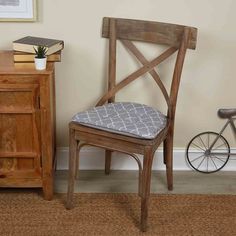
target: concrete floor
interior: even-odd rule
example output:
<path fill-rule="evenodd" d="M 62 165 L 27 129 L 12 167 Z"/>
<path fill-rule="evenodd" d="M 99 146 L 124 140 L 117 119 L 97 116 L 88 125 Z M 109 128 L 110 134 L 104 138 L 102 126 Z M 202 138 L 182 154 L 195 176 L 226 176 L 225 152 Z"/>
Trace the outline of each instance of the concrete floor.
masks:
<path fill-rule="evenodd" d="M 174 171 L 174 191 L 168 191 L 166 185 L 165 171 L 153 171 L 151 187 L 151 192 L 156 193 L 190 194 L 236 194 L 236 172 L 224 172 L 222 171 L 210 174 L 204 174 L 193 171 Z M 79 180 L 76 180 L 75 187 L 75 192 L 103 192 L 110 193 L 108 192 L 123 193 L 137 193 L 138 181 L 138 171 L 111 171 L 110 175 L 105 175 L 103 171 L 83 171 L 80 171 Z M 57 171 L 55 175 L 55 192 L 62 193 L 67 192 L 67 179 L 68 171 Z"/>

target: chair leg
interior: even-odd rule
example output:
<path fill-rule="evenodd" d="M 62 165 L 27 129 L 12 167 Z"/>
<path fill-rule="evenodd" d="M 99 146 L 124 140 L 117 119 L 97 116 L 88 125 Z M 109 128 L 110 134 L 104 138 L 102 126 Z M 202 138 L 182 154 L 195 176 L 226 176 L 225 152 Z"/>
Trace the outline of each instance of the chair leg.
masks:
<path fill-rule="evenodd" d="M 76 171 L 75 176 L 76 181 L 79 177 L 79 157 L 80 147 L 79 149 L 78 145 L 77 143 L 76 154 L 76 160 L 75 169 L 76 167 L 75 171 L 75 173 Z"/>
<path fill-rule="evenodd" d="M 170 136 L 169 134 L 164 142 L 164 160 L 166 165 L 166 169 L 167 181 L 168 190 L 173 190 L 173 136 L 171 133 Z"/>
<path fill-rule="evenodd" d="M 71 209 L 73 206 L 73 200 L 74 186 L 76 170 L 76 153 L 78 141 L 75 138 L 74 133 L 75 133 L 74 129 L 70 129 L 70 135 L 69 140 L 70 138 L 69 145 L 69 172 L 68 187 L 67 198 L 66 207 L 67 209 Z"/>
<path fill-rule="evenodd" d="M 166 148 L 167 150 L 167 143 L 166 138 L 163 143 L 163 162 L 166 166 L 167 161 L 166 160 L 167 152 Z"/>
<path fill-rule="evenodd" d="M 147 229 L 148 215 L 148 208 L 150 193 L 151 174 L 152 168 L 152 163 L 154 154 L 151 149 L 148 148 L 145 152 L 143 159 L 143 167 L 142 176 L 141 195 L 141 229 L 144 233 Z"/>
<path fill-rule="evenodd" d="M 111 160 L 112 155 L 112 151 L 110 150 L 105 150 L 105 174 L 108 175 L 110 174 Z"/>

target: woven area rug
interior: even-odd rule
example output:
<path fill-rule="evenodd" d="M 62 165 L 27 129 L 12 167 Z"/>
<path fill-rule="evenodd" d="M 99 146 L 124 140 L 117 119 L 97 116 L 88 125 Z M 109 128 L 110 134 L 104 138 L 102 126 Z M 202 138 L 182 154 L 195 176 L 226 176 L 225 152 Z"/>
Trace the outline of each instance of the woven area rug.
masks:
<path fill-rule="evenodd" d="M 52 201 L 45 201 L 39 193 L 35 192 L 11 192 L 13 191 L 6 192 L 0 191 L 0 235 L 34 236 L 39 235 L 55 236 L 66 235 L 158 235 L 165 236 L 178 235 L 182 236 L 187 235 L 199 235 L 214 236 L 218 235 L 231 236 L 236 235 L 236 196 L 230 195 L 151 195 L 149 218 L 149 225 L 148 232 L 142 234 L 139 230 L 140 206 L 140 198 L 135 194 L 99 194 L 95 193 L 91 194 L 75 194 L 75 208 L 71 210 L 66 210 L 64 206 L 66 194 L 56 194 Z"/>

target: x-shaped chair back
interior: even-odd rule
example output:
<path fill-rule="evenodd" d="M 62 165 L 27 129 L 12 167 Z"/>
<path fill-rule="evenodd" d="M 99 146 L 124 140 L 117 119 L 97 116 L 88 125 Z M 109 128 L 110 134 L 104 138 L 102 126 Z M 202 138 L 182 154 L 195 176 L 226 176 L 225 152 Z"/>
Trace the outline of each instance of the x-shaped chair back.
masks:
<path fill-rule="evenodd" d="M 182 69 L 187 48 L 194 49 L 196 48 L 197 30 L 196 28 L 179 25 L 164 23 L 146 21 L 125 19 L 109 18 L 105 17 L 103 21 L 102 37 L 109 38 L 109 75 L 108 92 L 101 98 L 97 104 L 97 106 L 103 105 L 107 102 L 114 102 L 116 93 L 129 84 L 146 73 L 150 74 L 157 84 L 162 92 L 168 107 L 168 118 L 174 121 L 176 102 Z M 117 40 L 120 40 L 123 45 L 136 57 L 143 66 L 125 78 L 116 85 L 116 48 Z M 175 65 L 170 94 L 169 95 L 158 74 L 154 68 L 161 63 L 177 51 L 178 52 Z M 165 45 L 171 46 L 166 51 L 149 62 L 131 41 L 137 41 Z"/>

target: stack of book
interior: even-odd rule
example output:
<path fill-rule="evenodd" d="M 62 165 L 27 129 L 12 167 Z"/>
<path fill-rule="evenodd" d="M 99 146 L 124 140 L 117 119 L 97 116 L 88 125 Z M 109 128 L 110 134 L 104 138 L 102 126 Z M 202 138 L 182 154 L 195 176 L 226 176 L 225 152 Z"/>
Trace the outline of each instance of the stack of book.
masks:
<path fill-rule="evenodd" d="M 51 39 L 28 36 L 14 41 L 13 42 L 14 58 L 14 62 L 18 63 L 27 62 L 34 62 L 35 53 L 34 48 L 38 46 L 43 46 L 47 48 L 47 54 L 46 52 L 47 57 L 47 61 L 52 62 L 57 62 L 61 61 L 61 52 L 64 47 L 64 42 L 61 40 Z"/>

